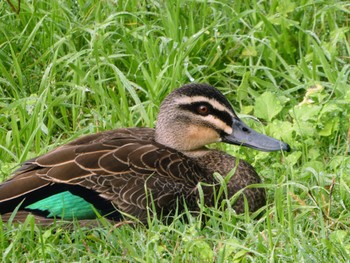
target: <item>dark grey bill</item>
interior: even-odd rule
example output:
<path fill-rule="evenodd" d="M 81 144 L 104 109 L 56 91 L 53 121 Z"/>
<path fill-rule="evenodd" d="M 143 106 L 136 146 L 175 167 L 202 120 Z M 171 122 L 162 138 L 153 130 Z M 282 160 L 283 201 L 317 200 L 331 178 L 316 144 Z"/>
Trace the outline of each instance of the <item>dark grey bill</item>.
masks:
<path fill-rule="evenodd" d="M 244 123 L 239 119 L 234 118 L 232 127 L 233 131 L 231 134 L 223 136 L 222 140 L 227 143 L 246 146 L 255 149 L 263 151 L 280 151 L 278 150 L 290 151 L 290 147 L 288 144 L 273 138 L 257 132 L 252 129 Z"/>

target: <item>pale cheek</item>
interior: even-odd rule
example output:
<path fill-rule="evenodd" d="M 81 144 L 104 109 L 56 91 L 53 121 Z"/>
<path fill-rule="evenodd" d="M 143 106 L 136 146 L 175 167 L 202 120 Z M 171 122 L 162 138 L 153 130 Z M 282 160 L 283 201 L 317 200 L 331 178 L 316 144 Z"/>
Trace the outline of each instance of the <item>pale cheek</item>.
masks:
<path fill-rule="evenodd" d="M 187 143 L 191 148 L 200 147 L 204 146 L 204 145 L 216 142 L 219 142 L 221 139 L 217 133 L 213 129 L 201 127 L 192 127 L 186 130 L 187 135 L 186 133 L 187 139 Z"/>

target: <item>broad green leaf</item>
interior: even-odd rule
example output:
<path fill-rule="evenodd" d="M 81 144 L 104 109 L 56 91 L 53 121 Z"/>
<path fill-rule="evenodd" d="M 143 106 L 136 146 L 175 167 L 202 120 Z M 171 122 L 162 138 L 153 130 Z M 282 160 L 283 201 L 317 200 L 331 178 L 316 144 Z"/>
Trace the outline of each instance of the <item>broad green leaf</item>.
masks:
<path fill-rule="evenodd" d="M 279 113 L 280 113 L 283 108 L 284 105 L 282 104 L 281 100 L 278 99 L 277 95 L 267 91 L 257 98 L 256 98 L 255 102 L 254 111 L 254 115 L 259 118 L 269 121 Z"/>
<path fill-rule="evenodd" d="M 285 121 L 281 121 L 276 119 L 272 121 L 274 122 L 269 123 L 267 127 L 266 128 L 266 134 L 273 137 L 277 139 L 280 139 L 287 142 L 292 142 L 293 140 L 293 133 L 295 130 L 295 128 L 291 122 Z"/>
<path fill-rule="evenodd" d="M 303 105 L 299 105 L 295 106 L 291 111 L 290 109 L 290 113 L 294 119 L 295 119 L 299 122 L 303 122 L 316 121 L 318 117 L 320 110 L 321 112 L 322 107 L 314 104 L 301 104 Z"/>
<path fill-rule="evenodd" d="M 257 52 L 254 46 L 247 46 L 242 52 L 241 57 L 253 57 L 257 56 Z"/>
<path fill-rule="evenodd" d="M 290 154 L 285 157 L 287 162 L 289 166 L 293 166 L 293 165 L 297 164 L 297 163 L 301 157 L 302 156 L 302 152 L 298 151 L 296 151 Z"/>
<path fill-rule="evenodd" d="M 330 136 L 336 130 L 337 130 L 339 122 L 337 118 L 330 120 L 327 122 L 325 124 L 322 128 L 321 131 L 318 132 L 320 136 Z"/>

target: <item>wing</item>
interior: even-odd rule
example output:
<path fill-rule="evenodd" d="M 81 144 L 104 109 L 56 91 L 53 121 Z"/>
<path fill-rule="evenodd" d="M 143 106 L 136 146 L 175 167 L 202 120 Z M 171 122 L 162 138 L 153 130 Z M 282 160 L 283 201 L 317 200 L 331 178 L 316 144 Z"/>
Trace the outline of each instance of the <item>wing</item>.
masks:
<path fill-rule="evenodd" d="M 21 168 L 17 170 L 12 178 L 0 185 L 0 213 L 12 212 L 22 201 L 21 208 L 43 213 L 47 216 L 62 216 L 64 209 L 60 207 L 58 212 L 51 207 L 55 206 L 63 206 L 59 199 L 64 199 L 79 212 L 83 211 L 84 202 L 91 204 L 103 214 L 107 214 L 119 219 L 120 213 L 113 213 L 115 209 L 132 215 L 143 220 L 152 200 L 156 210 L 170 212 L 174 207 L 179 198 L 190 196 L 191 191 L 195 188 L 199 179 L 192 175 L 200 174 L 199 169 L 195 163 L 178 152 L 153 142 L 153 129 L 134 128 L 136 129 L 122 129 L 86 136 L 54 150 L 44 155 L 28 161 Z M 81 218 L 91 218 L 91 210 L 89 216 L 82 214 Z M 70 215 L 69 211 L 65 211 L 66 215 Z"/>

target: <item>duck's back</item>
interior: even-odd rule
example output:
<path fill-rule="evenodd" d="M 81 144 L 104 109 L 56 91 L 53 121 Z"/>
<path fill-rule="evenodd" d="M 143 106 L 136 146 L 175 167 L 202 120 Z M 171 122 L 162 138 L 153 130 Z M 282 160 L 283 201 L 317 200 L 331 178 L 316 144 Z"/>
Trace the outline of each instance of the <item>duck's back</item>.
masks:
<path fill-rule="evenodd" d="M 129 128 L 105 132 L 86 136 L 58 148 L 44 155 L 28 161 L 16 171 L 14 176 L 7 181 L 0 185 L 0 213 L 2 214 L 13 211 L 21 202 L 20 210 L 30 211 L 39 215 L 47 217 L 61 217 L 67 219 L 74 217 L 81 219 L 95 217 L 95 211 L 91 208 L 91 204 L 102 214 L 114 219 L 120 220 L 120 214 L 118 210 L 144 220 L 147 214 L 147 207 L 151 207 L 150 202 L 154 202 L 156 208 L 169 211 L 174 208 L 180 196 L 184 196 L 193 190 L 203 174 L 195 162 L 181 153 L 154 142 L 154 130 L 146 128 Z"/>

